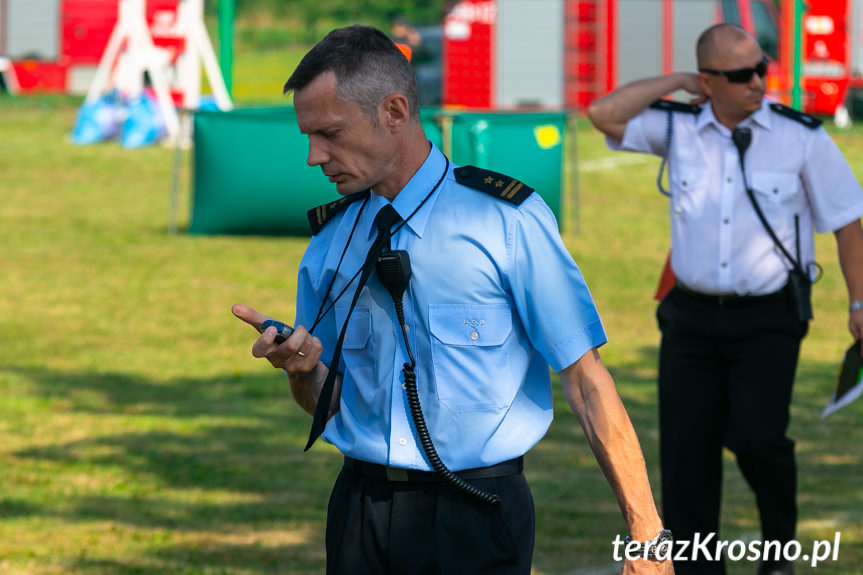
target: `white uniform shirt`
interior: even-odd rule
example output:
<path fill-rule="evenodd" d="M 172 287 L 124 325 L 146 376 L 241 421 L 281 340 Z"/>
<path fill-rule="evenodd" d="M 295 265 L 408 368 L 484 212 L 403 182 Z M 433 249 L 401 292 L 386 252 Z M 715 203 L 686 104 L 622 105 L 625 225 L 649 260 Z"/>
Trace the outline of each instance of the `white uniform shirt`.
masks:
<path fill-rule="evenodd" d="M 766 232 L 745 192 L 738 152 L 732 141 L 730 130 L 719 123 L 708 102 L 698 115 L 673 111 L 673 136 L 667 164 L 669 185 L 672 244 L 671 265 L 678 279 L 689 288 L 708 294 L 760 295 L 778 291 L 786 282 L 790 264 Z M 770 109 L 771 102 L 764 100 L 761 108 L 739 125 L 752 129 L 752 141 L 745 155 L 746 177 L 765 216 L 788 252 L 806 266 L 815 261 L 813 230 L 822 233 L 836 230 L 863 215 L 863 190 L 838 148 L 822 127 L 813 129 Z M 607 139 L 610 149 L 665 154 L 668 112 L 649 108 L 628 122 L 622 143 Z M 797 244 L 795 227 L 799 227 L 799 256 Z"/>

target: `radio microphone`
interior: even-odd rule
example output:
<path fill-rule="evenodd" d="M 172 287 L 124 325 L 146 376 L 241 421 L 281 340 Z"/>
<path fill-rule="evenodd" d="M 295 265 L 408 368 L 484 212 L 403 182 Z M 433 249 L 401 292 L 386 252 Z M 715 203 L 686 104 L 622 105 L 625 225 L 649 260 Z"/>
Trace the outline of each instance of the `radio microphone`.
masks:
<path fill-rule="evenodd" d="M 752 132 L 750 128 L 746 127 L 737 127 L 732 132 L 732 140 L 738 152 L 742 167 L 744 160 L 744 154 L 751 143 L 752 137 Z"/>
<path fill-rule="evenodd" d="M 394 302 L 398 322 L 401 328 L 406 351 L 410 361 L 403 364 L 404 387 L 410 413 L 414 423 L 419 441 L 431 467 L 436 471 L 447 484 L 460 491 L 491 505 L 500 503 L 500 496 L 480 489 L 470 484 L 446 467 L 436 450 L 422 411 L 417 384 L 415 359 L 411 351 L 405 319 L 402 298 L 412 276 L 409 254 L 403 250 L 386 250 L 381 253 L 376 262 L 376 271 L 379 281 L 390 293 Z"/>

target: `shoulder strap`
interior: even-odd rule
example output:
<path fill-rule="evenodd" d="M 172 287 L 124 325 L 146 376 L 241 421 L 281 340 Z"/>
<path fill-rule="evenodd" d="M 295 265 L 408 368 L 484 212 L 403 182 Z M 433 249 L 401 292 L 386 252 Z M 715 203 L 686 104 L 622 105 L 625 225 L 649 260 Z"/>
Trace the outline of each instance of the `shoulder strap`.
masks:
<path fill-rule="evenodd" d="M 747 195 L 763 227 L 777 247 L 787 259 L 794 269 L 804 274 L 800 255 L 799 240 L 799 226 L 796 231 L 798 244 L 797 246 L 798 256 L 797 260 L 792 256 L 777 236 L 772 227 L 767 220 L 757 200 L 751 187 L 749 186 L 745 168 L 745 150 L 748 145 L 748 141 L 745 146 L 738 146 L 738 155 L 744 187 Z"/>
<path fill-rule="evenodd" d="M 690 104 L 664 99 L 658 99 L 649 105 L 649 108 L 667 112 L 667 125 L 666 130 L 665 153 L 663 154 L 658 173 L 656 182 L 658 190 L 667 197 L 671 194 L 662 186 L 662 179 L 670 150 L 673 134 L 673 113 L 677 112 L 690 114 L 698 116 L 702 109 L 699 105 Z"/>
<path fill-rule="evenodd" d="M 471 166 L 461 166 L 454 171 L 457 183 L 478 190 L 519 206 L 532 193 L 534 189 L 513 178 L 492 171 Z"/>
<path fill-rule="evenodd" d="M 810 129 L 816 129 L 822 124 L 822 120 L 779 103 L 772 102 L 769 106 L 772 111 L 776 113 L 799 123 Z"/>
<path fill-rule="evenodd" d="M 329 220 L 334 216 L 339 213 L 352 203 L 365 198 L 369 196 L 369 190 L 358 192 L 350 194 L 332 202 L 327 203 L 308 210 L 307 214 L 312 234 L 316 235 Z"/>
<path fill-rule="evenodd" d="M 758 202 L 757 201 L 751 188 L 747 184 L 746 192 L 751 202 L 762 225 L 777 247 L 787 259 L 794 269 L 803 272 L 802 262 L 791 255 L 788 250 L 779 239 L 767 220 Z"/>
<path fill-rule="evenodd" d="M 650 104 L 648 108 L 659 110 L 674 112 L 687 113 L 695 115 L 699 115 L 702 110 L 701 106 L 663 99 L 659 99 Z"/>
<path fill-rule="evenodd" d="M 665 151 L 662 157 L 656 181 L 658 191 L 669 198 L 670 194 L 662 185 L 662 180 L 671 146 L 673 134 L 673 113 L 675 112 L 692 114 L 697 116 L 701 112 L 702 108 L 697 105 L 689 104 L 663 99 L 659 99 L 650 104 L 648 108 L 667 112 L 666 136 L 665 141 Z"/>

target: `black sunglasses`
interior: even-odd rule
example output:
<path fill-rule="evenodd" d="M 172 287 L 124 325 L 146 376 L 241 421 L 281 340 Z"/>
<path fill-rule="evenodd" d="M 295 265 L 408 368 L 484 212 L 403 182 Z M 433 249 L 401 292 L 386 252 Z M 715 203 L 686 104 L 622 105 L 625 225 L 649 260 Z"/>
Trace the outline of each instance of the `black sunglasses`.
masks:
<path fill-rule="evenodd" d="M 754 67 L 743 68 L 734 70 L 725 71 L 703 68 L 698 68 L 699 72 L 708 74 L 724 76 L 730 83 L 748 83 L 753 74 L 757 74 L 760 78 L 764 78 L 768 69 L 768 60 L 767 56 L 763 56 L 762 61 Z"/>

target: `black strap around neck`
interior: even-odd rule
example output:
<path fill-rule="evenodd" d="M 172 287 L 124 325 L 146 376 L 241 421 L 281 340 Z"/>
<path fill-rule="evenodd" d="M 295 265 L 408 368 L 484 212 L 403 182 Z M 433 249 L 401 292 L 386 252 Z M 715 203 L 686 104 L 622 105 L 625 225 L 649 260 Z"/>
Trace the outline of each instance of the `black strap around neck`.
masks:
<path fill-rule="evenodd" d="M 378 233 L 369 250 L 363 265 L 357 286 L 340 332 L 328 372 L 320 393 L 313 418 L 308 441 L 304 451 L 310 449 L 325 428 L 330 404 L 332 399 L 337 372 L 347 328 L 349 322 L 363 288 L 369 279 L 377 258 L 383 250 L 390 248 L 391 232 L 391 227 L 402 219 L 391 204 L 386 204 L 378 213 L 375 218 Z"/>
<path fill-rule="evenodd" d="M 748 128 L 736 128 L 732 133 L 732 139 L 738 151 L 738 156 L 740 165 L 744 188 L 749 199 L 763 227 L 776 246 L 787 259 L 793 268 L 802 273 L 805 273 L 800 259 L 799 248 L 798 249 L 798 259 L 794 258 L 779 239 L 772 227 L 767 220 L 758 202 L 755 197 L 753 190 L 749 186 L 745 168 L 745 151 L 749 147 L 751 140 L 751 133 Z M 799 229 L 797 232 L 799 242 Z"/>

